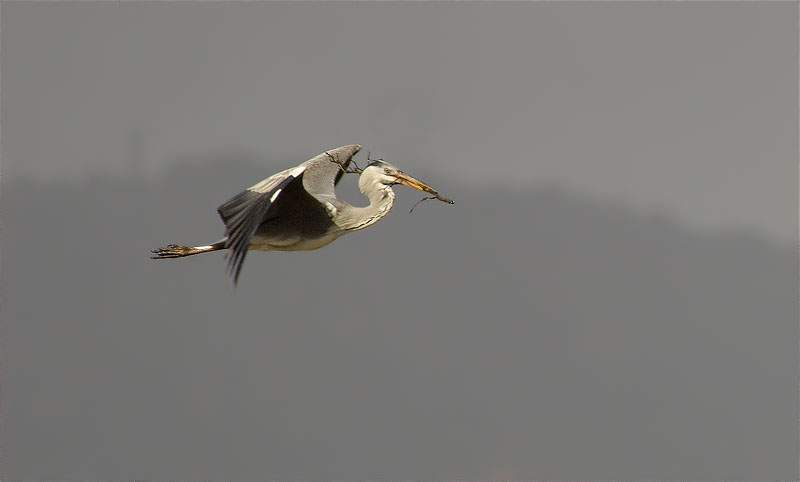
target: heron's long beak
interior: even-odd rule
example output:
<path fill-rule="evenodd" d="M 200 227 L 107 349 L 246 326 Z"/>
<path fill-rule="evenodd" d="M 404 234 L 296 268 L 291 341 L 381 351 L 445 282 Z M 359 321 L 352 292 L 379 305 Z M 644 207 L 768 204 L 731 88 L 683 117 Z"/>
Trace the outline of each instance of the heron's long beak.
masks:
<path fill-rule="evenodd" d="M 432 194 L 436 194 L 436 190 L 435 190 L 430 186 L 415 178 L 401 171 L 398 171 L 397 178 L 397 182 L 404 185 Z"/>

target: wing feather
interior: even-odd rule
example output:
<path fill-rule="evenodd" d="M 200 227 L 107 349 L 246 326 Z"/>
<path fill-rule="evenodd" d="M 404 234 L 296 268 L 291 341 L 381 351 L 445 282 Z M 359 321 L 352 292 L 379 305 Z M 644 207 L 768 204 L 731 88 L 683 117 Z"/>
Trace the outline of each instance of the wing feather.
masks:
<path fill-rule="evenodd" d="M 306 160 L 307 169 L 303 177 L 303 183 L 306 191 L 321 202 L 327 201 L 331 198 L 335 198 L 334 186 L 338 183 L 344 173 L 334 159 L 339 162 L 346 168 L 351 162 L 354 155 L 360 151 L 361 146 L 356 144 L 339 147 L 322 153 L 307 161 Z"/>
<path fill-rule="evenodd" d="M 295 168 L 285 170 L 272 176 L 240 193 L 219 207 L 218 212 L 226 226 L 225 246 L 228 250 L 228 273 L 234 277 L 234 283 L 238 283 L 238 278 L 253 235 L 263 220 L 269 209 L 285 187 L 303 174 L 306 168 L 302 165 Z"/>

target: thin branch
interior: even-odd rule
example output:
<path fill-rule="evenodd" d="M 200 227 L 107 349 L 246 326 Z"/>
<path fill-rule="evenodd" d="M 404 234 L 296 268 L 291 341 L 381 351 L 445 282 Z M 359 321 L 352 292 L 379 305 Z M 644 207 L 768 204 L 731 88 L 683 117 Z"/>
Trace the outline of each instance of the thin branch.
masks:
<path fill-rule="evenodd" d="M 435 191 L 426 191 L 427 192 L 431 192 L 432 196 L 425 197 L 416 203 L 412 207 L 409 212 L 410 214 L 415 209 L 417 205 L 427 200 L 436 199 L 449 204 L 456 204 L 453 200 L 443 197 Z"/>
<path fill-rule="evenodd" d="M 341 170 L 345 173 L 356 173 L 360 174 L 364 169 L 359 168 L 357 164 L 351 158 L 351 162 L 355 165 L 355 168 L 350 169 L 345 167 L 342 162 L 335 158 L 327 151 L 324 153 L 329 157 L 331 161 L 337 164 Z"/>

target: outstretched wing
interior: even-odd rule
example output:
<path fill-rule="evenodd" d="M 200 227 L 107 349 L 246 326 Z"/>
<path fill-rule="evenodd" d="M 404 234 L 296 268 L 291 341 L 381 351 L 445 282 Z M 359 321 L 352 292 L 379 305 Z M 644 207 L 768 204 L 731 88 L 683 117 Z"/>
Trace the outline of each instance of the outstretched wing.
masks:
<path fill-rule="evenodd" d="M 334 187 L 339 181 L 344 173 L 339 164 L 346 169 L 350 165 L 353 156 L 360 151 L 361 146 L 356 144 L 339 147 L 322 153 L 307 161 L 303 164 L 308 166 L 303 178 L 303 183 L 306 191 L 321 202 L 325 202 L 328 198 L 335 197 Z"/>
<path fill-rule="evenodd" d="M 238 279 L 251 239 L 270 207 L 287 185 L 302 175 L 307 167 L 304 163 L 296 167 L 282 171 L 254 185 L 235 196 L 218 208 L 218 212 L 226 227 L 225 249 L 229 249 L 228 256 L 228 272 L 234 276 L 234 283 L 238 283 Z"/>
<path fill-rule="evenodd" d="M 225 246 L 228 250 L 228 271 L 234 278 L 234 283 L 238 282 L 238 278 L 252 237 L 262 222 L 269 209 L 278 198 L 283 190 L 293 181 L 302 182 L 307 192 L 322 203 L 326 197 L 334 197 L 334 185 L 340 178 L 343 172 L 335 160 L 340 162 L 346 168 L 355 154 L 360 150 L 361 145 L 348 145 L 327 151 L 293 168 L 279 172 L 250 187 L 220 206 L 218 212 L 226 226 L 226 235 Z"/>

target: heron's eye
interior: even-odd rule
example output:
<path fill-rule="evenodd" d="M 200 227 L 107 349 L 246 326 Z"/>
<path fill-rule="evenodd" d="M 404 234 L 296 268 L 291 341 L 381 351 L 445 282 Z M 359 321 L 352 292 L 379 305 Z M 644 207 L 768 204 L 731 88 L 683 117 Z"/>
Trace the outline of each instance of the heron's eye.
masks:
<path fill-rule="evenodd" d="M 386 174 L 390 174 L 391 173 L 391 169 L 387 167 L 386 168 L 385 166 L 384 171 Z"/>

